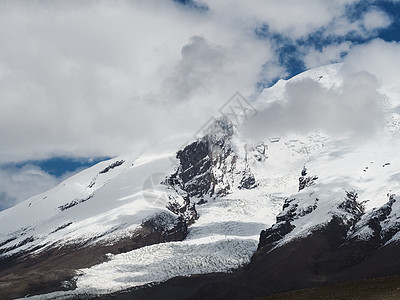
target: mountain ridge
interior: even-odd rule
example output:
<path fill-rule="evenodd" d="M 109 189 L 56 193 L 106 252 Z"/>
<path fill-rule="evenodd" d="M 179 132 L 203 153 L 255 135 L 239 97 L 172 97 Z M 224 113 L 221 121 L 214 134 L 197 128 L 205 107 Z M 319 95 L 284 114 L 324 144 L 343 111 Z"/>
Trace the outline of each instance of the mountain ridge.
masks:
<path fill-rule="evenodd" d="M 284 291 L 373 276 L 396 275 L 396 258 L 400 237 L 400 205 L 396 195 L 400 184 L 400 160 L 397 155 L 400 114 L 386 106 L 386 124 L 383 132 L 357 140 L 352 133 L 344 137 L 317 132 L 302 134 L 289 133 L 259 138 L 248 137 L 227 116 L 215 119 L 213 125 L 204 136 L 181 147 L 176 153 L 164 149 L 140 156 L 121 156 L 94 166 L 68 179 L 50 191 L 29 199 L 0 214 L 0 285 L 13 291 L 1 297 L 22 297 L 29 293 L 40 293 L 39 299 L 94 297 L 134 288 L 128 295 L 147 295 L 151 300 L 163 287 L 188 300 L 217 295 L 232 298 L 265 296 Z M 287 81 L 281 81 L 261 94 L 256 107 L 261 113 L 277 102 L 286 101 L 286 84 L 312 80 L 322 90 L 340 90 L 343 84 L 341 65 L 337 64 L 310 70 Z M 42 279 L 46 269 L 38 267 L 40 263 L 54 268 L 46 286 Z M 23 273 L 25 267 L 38 277 L 31 283 Z M 376 261 L 382 253 L 388 253 L 380 266 Z M 62 262 L 72 258 L 72 267 L 66 269 Z M 397 99 L 389 93 L 391 104 L 395 108 Z M 16 288 L 23 281 L 25 288 Z M 190 290 L 191 283 L 197 287 Z"/>

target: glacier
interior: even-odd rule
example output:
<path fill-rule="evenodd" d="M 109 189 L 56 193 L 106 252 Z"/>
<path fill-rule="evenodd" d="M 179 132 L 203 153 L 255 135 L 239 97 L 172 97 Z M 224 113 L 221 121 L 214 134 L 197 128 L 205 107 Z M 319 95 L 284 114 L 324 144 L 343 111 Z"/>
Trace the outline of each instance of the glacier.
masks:
<path fill-rule="evenodd" d="M 400 115 L 396 109 L 400 104 L 399 93 L 383 87 L 380 91 L 386 100 L 385 127 L 382 132 L 362 141 L 354 141 L 354 136 L 333 136 L 319 131 L 306 134 L 267 135 L 261 140 L 247 137 L 237 128 L 228 136 L 213 141 L 219 145 L 218 151 L 205 154 L 212 163 L 199 166 L 200 173 L 184 183 L 165 184 L 170 176 L 188 171 L 178 169 L 182 164 L 175 154 L 188 137 L 181 138 L 165 146 L 161 143 L 149 153 L 137 155 L 124 155 L 98 164 L 73 176 L 47 192 L 31 198 L 10 209 L 0 212 L 0 258 L 11 257 L 21 252 L 34 256 L 56 247 L 95 247 L 100 244 L 111 245 L 120 239 L 132 237 L 151 216 L 163 213 L 176 218 L 184 218 L 188 215 L 177 213 L 188 201 L 195 206 L 197 217 L 189 222 L 185 239 L 152 244 L 123 253 L 107 254 L 103 262 L 77 270 L 74 279 L 76 289 L 60 291 L 29 297 L 33 299 L 66 299 L 86 294 L 92 295 L 105 294 L 129 288 L 162 282 L 174 277 L 217 272 L 230 272 L 249 263 L 260 243 L 260 232 L 268 228 L 277 229 L 280 222 L 289 222 L 291 227 L 272 242 L 268 252 L 294 240 L 308 235 L 338 216 L 350 224 L 349 238 L 369 239 L 374 234 L 367 225 L 372 215 L 392 199 L 393 203 L 385 218 L 381 220 L 382 232 L 388 232 L 400 224 L 400 203 L 396 201 L 400 183 L 400 159 L 397 153 L 400 145 Z M 338 89 L 342 88 L 341 63 L 309 70 L 289 80 L 280 80 L 272 87 L 264 90 L 254 104 L 257 110 L 263 110 L 271 104 L 283 100 L 287 83 L 310 79 L 327 89 Z M 361 213 L 350 212 L 344 203 L 349 200 L 349 195 L 353 195 L 353 201 L 363 207 Z M 203 185 L 205 180 L 213 186 L 202 191 L 184 190 L 189 186 Z M 314 176 L 305 187 L 299 189 L 299 177 Z M 400 234 L 394 232 L 384 243 L 390 243 L 400 239 Z M 167 208 L 172 198 L 180 208 L 174 212 Z M 251 174 L 255 181 L 245 185 L 241 184 Z"/>

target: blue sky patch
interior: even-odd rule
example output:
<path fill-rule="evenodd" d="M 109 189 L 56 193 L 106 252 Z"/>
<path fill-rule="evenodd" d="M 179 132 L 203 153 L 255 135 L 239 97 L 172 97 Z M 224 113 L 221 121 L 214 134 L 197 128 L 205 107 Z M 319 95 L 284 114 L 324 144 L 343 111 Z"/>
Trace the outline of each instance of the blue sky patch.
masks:
<path fill-rule="evenodd" d="M 368 1 L 362 1 L 347 7 L 346 16 L 350 22 L 358 20 L 366 12 L 374 8 L 384 11 L 391 17 L 392 23 L 388 28 L 379 29 L 366 36 L 361 36 L 351 31 L 346 35 L 341 36 L 331 35 L 326 35 L 325 27 L 304 38 L 293 40 L 282 35 L 270 32 L 268 26 L 264 24 L 255 30 L 256 36 L 261 39 L 268 39 L 272 43 L 274 50 L 277 54 L 279 64 L 285 68 L 287 73 L 286 79 L 290 78 L 298 74 L 303 72 L 307 69 L 303 61 L 303 57 L 302 48 L 312 48 L 318 51 L 322 51 L 326 47 L 330 45 L 336 45 L 347 41 L 351 43 L 353 46 L 369 42 L 373 39 L 378 37 L 386 41 L 400 41 L 400 3 L 396 3 L 384 0 L 378 1 L 373 5 Z M 271 86 L 277 82 L 280 78 L 276 78 L 267 82 L 258 82 L 259 90 Z M 341 58 L 342 58 L 348 53 L 342 53 Z"/>
<path fill-rule="evenodd" d="M 208 10 L 208 7 L 201 5 L 192 0 L 173 0 L 173 2 L 181 4 L 187 7 L 203 11 L 206 10 Z"/>
<path fill-rule="evenodd" d="M 9 164 L 3 165 L 3 168 L 8 168 L 12 167 L 21 168 L 26 165 L 34 165 L 40 168 L 51 175 L 58 178 L 69 172 L 73 172 L 79 169 L 86 168 L 90 167 L 100 162 L 111 158 L 109 157 L 83 158 L 59 157 L 54 157 L 47 159 L 43 160 L 39 160 L 27 161 L 15 164 Z"/>

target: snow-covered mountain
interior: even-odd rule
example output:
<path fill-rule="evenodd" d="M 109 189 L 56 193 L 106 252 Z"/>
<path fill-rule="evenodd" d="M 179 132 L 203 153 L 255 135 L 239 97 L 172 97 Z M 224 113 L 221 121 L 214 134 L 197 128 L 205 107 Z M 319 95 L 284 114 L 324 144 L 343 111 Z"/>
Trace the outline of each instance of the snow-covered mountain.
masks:
<path fill-rule="evenodd" d="M 68 179 L 56 187 L 0 213 L 0 294 L 4 298 L 22 297 L 28 294 L 41 294 L 38 299 L 67 298 L 103 294 L 165 281 L 175 277 L 220 272 L 233 272 L 234 280 L 221 278 L 217 283 L 228 289 L 228 282 L 238 282 L 236 289 L 245 284 L 254 286 L 247 296 L 261 296 L 284 290 L 321 284 L 335 280 L 358 278 L 350 269 L 359 266 L 359 278 L 375 275 L 393 275 L 385 268 L 367 273 L 361 266 L 371 257 L 398 244 L 400 239 L 400 205 L 396 195 L 400 187 L 400 159 L 398 155 L 400 126 L 398 108 L 400 97 L 391 90 L 381 89 L 385 104 L 385 126 L 381 133 L 359 140 L 352 135 L 332 135 L 315 132 L 304 134 L 287 133 L 253 138 L 247 136 L 226 116 L 218 117 L 204 136 L 181 147 L 183 140 L 156 147 L 151 153 L 121 156 L 94 166 Z M 262 93 L 255 105 L 257 110 L 263 110 L 285 98 L 287 84 L 307 79 L 327 90 L 340 90 L 343 86 L 341 71 L 342 65 L 338 64 L 310 70 L 287 81 L 282 80 Z M 210 286 L 202 295 L 210 295 L 220 288 L 205 279 Z M 283 273 L 291 272 L 286 285 L 282 284 Z M 297 251 L 303 255 L 304 261 L 293 253 Z M 272 288 L 264 288 L 267 280 Z M 233 270 L 245 266 L 239 273 Z M 181 287 L 188 283 L 183 279 Z M 386 256 L 387 264 L 392 261 Z"/>

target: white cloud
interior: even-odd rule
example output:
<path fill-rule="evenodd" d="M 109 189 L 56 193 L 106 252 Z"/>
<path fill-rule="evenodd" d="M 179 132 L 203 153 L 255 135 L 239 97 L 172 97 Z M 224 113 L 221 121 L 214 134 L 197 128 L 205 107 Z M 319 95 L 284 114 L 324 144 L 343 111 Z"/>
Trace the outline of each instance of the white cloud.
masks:
<path fill-rule="evenodd" d="M 391 17 L 381 10 L 373 6 L 362 15 L 361 14 L 361 18 L 353 20 L 346 18 L 340 17 L 333 20 L 326 28 L 326 34 L 334 36 L 345 36 L 349 34 L 363 38 L 367 38 L 371 37 L 376 36 L 377 30 L 388 27 L 392 22 Z"/>
<path fill-rule="evenodd" d="M 198 1 L 209 10 L 189 9 L 172 1 L 67 1 L 21 1 L 0 2 L 0 39 L 4 41 L 0 55 L 0 137 L 2 141 L 0 152 L 0 162 L 45 158 L 56 154 L 78 156 L 116 155 L 122 152 L 137 151 L 163 136 L 179 132 L 184 128 L 192 133 L 216 111 L 237 89 L 248 98 L 258 92 L 257 82 L 287 75 L 281 67 L 269 41 L 258 37 L 255 33 L 256 28 L 265 24 L 273 32 L 292 38 L 300 38 L 324 28 L 333 28 L 346 18 L 345 6 L 358 1 L 330 1 L 308 0 L 300 2 L 292 0 L 276 1 Z M 368 31 L 383 25 L 384 14 L 369 12 L 360 22 L 369 23 Z M 340 48 L 326 47 L 320 56 L 314 55 L 313 65 L 323 60 L 322 55 L 329 54 L 331 59 L 336 59 Z"/>
<path fill-rule="evenodd" d="M 239 0 L 230 1 L 226 0 L 216 1 L 208 0 L 204 0 L 200 3 L 205 3 L 213 11 L 217 14 L 232 21 L 232 23 L 237 23 L 247 25 L 250 30 L 253 24 L 266 24 L 272 32 L 282 34 L 292 38 L 301 38 L 319 29 L 323 26 L 327 26 L 336 17 L 343 16 L 346 4 L 356 1 L 324 1 L 312 0 L 298 1 L 294 0 L 270 1 L 264 1 L 260 0 L 252 1 L 250 6 L 248 1 L 244 2 Z"/>
<path fill-rule="evenodd" d="M 349 21 L 346 8 L 361 0 L 283 0 L 219 1 L 203 0 L 195 2 L 208 7 L 207 11 L 191 9 L 171 1 L 152 0 L 50 1 L 16 1 L 0 1 L 0 38 L 3 42 L 0 54 L 0 163 L 46 158 L 54 156 L 111 156 L 127 152 L 139 152 L 162 138 L 186 131 L 192 134 L 212 116 L 231 95 L 238 90 L 249 99 L 256 98 L 259 88 L 256 84 L 287 75 L 270 41 L 255 34 L 256 29 L 266 26 L 270 34 L 278 34 L 289 40 L 305 38 L 316 32 L 332 36 L 352 33 L 363 37 L 375 34 L 377 28 L 388 26 L 391 18 L 373 7 L 357 20 Z M 304 46 L 303 53 L 307 65 L 312 66 L 338 60 L 342 52 L 353 48 L 349 42 L 328 45 L 320 51 Z M 373 56 L 366 66 L 374 72 L 383 73 L 376 51 L 381 46 L 378 42 L 370 46 Z M 367 56 L 367 48 L 357 48 L 348 63 L 356 69 L 365 62 L 356 60 Z M 24 196 L 3 185 L 0 190 L 5 201 L 11 202 Z M 55 180 L 44 175 L 31 176 L 24 177 L 33 192 L 32 178 L 42 179 L 54 184 Z M 317 86 L 310 86 L 318 96 L 336 97 Z M 394 58 L 398 45 L 383 47 Z M 306 105 L 315 105 L 303 98 Z"/>
<path fill-rule="evenodd" d="M 348 53 L 351 47 L 351 42 L 343 42 L 343 43 L 328 45 L 324 47 L 320 50 L 317 50 L 313 48 L 309 49 L 304 49 L 305 54 L 304 61 L 306 68 L 311 68 L 328 64 L 342 61 L 344 55 Z"/>
<path fill-rule="evenodd" d="M 26 165 L 21 168 L 14 167 L 0 168 L 0 211 L 12 206 L 25 199 L 45 191 L 56 185 L 60 181 L 38 167 L 33 165 Z"/>
<path fill-rule="evenodd" d="M 387 14 L 380 10 L 370 10 L 363 15 L 362 21 L 364 28 L 368 31 L 373 31 L 381 28 L 385 28 L 390 25 L 391 21 L 391 19 Z"/>
<path fill-rule="evenodd" d="M 0 56 L 0 135 L 2 142 L 0 153 L 0 162 L 13 161 L 51 156 L 55 153 L 74 156 L 113 155 L 134 150 L 168 133 L 179 131 L 183 126 L 194 132 L 236 89 L 248 94 L 253 93 L 263 64 L 273 56 L 267 42 L 250 35 L 241 27 L 230 27 L 212 14 L 185 9 L 172 1 L 121 1 L 57 2 L 30 2 L 20 1 L 0 3 L 0 37 L 4 42 Z M 170 114 L 165 114 L 165 106 L 159 105 L 167 101 Z M 186 113 L 188 109 L 196 113 L 196 118 Z M 176 106 L 172 104 L 184 100 L 187 101 Z"/>
<path fill-rule="evenodd" d="M 390 25 L 391 21 L 390 17 L 382 11 L 372 6 L 360 19 L 350 20 L 347 10 L 350 6 L 361 1 L 355 0 L 340 0 L 332 1 L 310 0 L 296 1 L 298 0 L 283 0 L 279 1 L 269 0 L 258 0 L 252 1 L 250 6 L 249 1 L 231 0 L 222 0 L 218 1 L 208 0 L 197 1 L 210 7 L 212 11 L 226 19 L 231 20 L 232 24 L 241 24 L 251 29 L 256 24 L 260 25 L 265 24 L 271 32 L 283 35 L 292 39 L 298 39 L 305 38 L 310 34 L 321 30 L 326 32 L 326 34 L 343 36 L 350 33 L 366 37 L 375 33 L 377 29 L 386 27 Z"/>
<path fill-rule="evenodd" d="M 345 66 L 346 70 L 361 71 L 366 71 L 375 75 L 380 82 L 383 89 L 389 91 L 400 93 L 400 87 L 398 79 L 400 76 L 400 43 L 396 42 L 386 42 L 380 39 L 376 39 L 367 44 L 356 46 L 353 49 L 346 58 L 346 62 Z"/>
<path fill-rule="evenodd" d="M 266 108 L 258 112 L 257 116 L 248 119 L 244 126 L 244 132 L 248 135 L 257 138 L 267 138 L 292 133 L 298 133 L 305 134 L 315 132 L 322 132 L 334 136 L 360 138 L 369 137 L 382 130 L 385 120 L 384 111 L 385 97 L 377 91 L 379 84 L 375 76 L 366 72 L 351 72 L 342 71 L 343 86 L 339 88 L 328 88 L 310 78 L 294 81 L 290 81 L 286 84 L 284 98 L 271 104 Z"/>
<path fill-rule="evenodd" d="M 342 50 L 349 51 L 339 74 L 343 84 L 342 88 L 328 89 L 310 79 L 289 82 L 286 87 L 284 99 L 280 101 L 271 103 L 266 109 L 261 110 L 255 118 L 251 118 L 244 128 L 247 134 L 260 138 L 293 132 L 298 133 L 305 133 L 317 131 L 321 131 L 331 135 L 345 135 L 349 134 L 355 137 L 369 137 L 380 132 L 385 123 L 385 112 L 390 104 L 394 107 L 400 104 L 400 85 L 398 81 L 400 77 L 400 43 L 394 42 L 386 42 L 380 39 L 375 39 L 368 43 L 350 47 L 350 44 L 328 46 L 320 52 L 309 51 L 305 61 L 310 66 L 335 58 Z M 387 96 L 388 92 L 392 103 L 387 103 Z"/>

